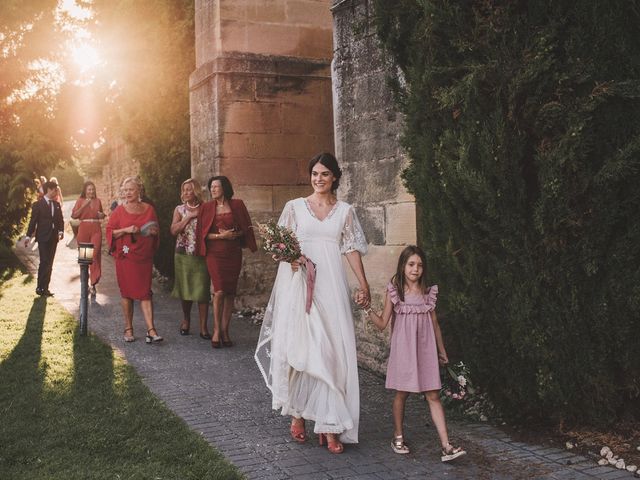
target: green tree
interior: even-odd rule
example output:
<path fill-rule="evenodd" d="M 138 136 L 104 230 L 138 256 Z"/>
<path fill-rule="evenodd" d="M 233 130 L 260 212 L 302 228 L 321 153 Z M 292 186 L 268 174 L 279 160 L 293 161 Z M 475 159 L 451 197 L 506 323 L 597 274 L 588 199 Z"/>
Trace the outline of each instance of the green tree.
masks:
<path fill-rule="evenodd" d="M 129 146 L 132 156 L 140 164 L 140 173 L 148 195 L 155 203 L 161 226 L 161 247 L 154 262 L 160 271 L 167 274 L 173 274 L 173 249 L 174 241 L 169 232 L 173 209 L 180 202 L 179 189 L 181 182 L 190 176 L 189 74 L 195 69 L 194 8 L 192 0 L 167 1 L 145 0 L 95 0 L 96 17 L 95 35 L 103 50 L 109 52 L 107 61 L 111 77 L 103 89 L 111 107 L 107 113 L 106 134 L 121 136 Z"/>
<path fill-rule="evenodd" d="M 55 47 L 63 36 L 56 26 L 54 14 L 57 0 L 34 0 L 26 3 L 13 0 L 0 2 L 0 186 L 0 238 L 7 242 L 19 232 L 27 216 L 34 192 L 33 178 L 37 175 L 47 175 L 59 161 L 69 156 L 69 145 L 63 133 L 64 127 L 58 122 L 59 112 L 56 97 L 60 73 L 53 62 L 58 58 L 60 53 Z"/>
<path fill-rule="evenodd" d="M 640 8 L 638 1 L 622 2 L 550 0 L 533 2 L 374 0 L 380 40 L 402 71 L 393 82 L 399 106 L 406 116 L 404 143 L 412 162 L 403 176 L 421 208 L 421 239 L 428 252 L 430 273 L 442 286 L 442 307 L 446 313 L 446 325 L 478 380 L 504 412 L 521 420 L 529 417 L 604 423 L 640 416 L 640 351 L 636 345 L 640 313 L 640 223 L 636 220 L 640 205 L 639 175 L 640 159 Z"/>

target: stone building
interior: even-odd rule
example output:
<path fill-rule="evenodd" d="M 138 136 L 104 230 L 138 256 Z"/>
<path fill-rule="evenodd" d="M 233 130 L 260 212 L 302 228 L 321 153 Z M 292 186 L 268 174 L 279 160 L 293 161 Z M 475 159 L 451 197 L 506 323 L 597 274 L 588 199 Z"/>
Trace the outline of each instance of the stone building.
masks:
<path fill-rule="evenodd" d="M 244 200 L 255 221 L 277 216 L 287 200 L 310 193 L 305 171 L 307 160 L 319 151 L 333 150 L 333 136 L 331 96 L 332 18 L 326 1 L 300 0 L 196 0 L 196 68 L 190 79 L 192 174 L 204 184 L 213 174 L 227 175 L 233 183 L 236 196 Z M 264 305 L 268 299 L 269 291 L 274 274 L 274 265 L 259 255 L 246 255 L 238 301 L 243 304 Z"/>
<path fill-rule="evenodd" d="M 224 174 L 232 179 L 238 197 L 244 199 L 254 219 L 277 218 L 286 200 L 311 193 L 306 166 L 309 159 L 320 151 L 335 152 L 344 172 L 338 197 L 356 206 L 370 244 L 370 253 L 363 259 L 375 299 L 379 302 L 386 283 L 395 269 L 398 254 L 405 244 L 416 242 L 415 200 L 404 190 L 400 177 L 406 159 L 398 143 L 401 119 L 394 109 L 386 81 L 390 66 L 379 49 L 371 20 L 371 1 L 364 0 L 196 0 L 196 68 L 190 79 L 192 175 L 204 182 L 213 174 Z M 265 305 L 276 268 L 264 254 L 247 255 L 240 291 L 245 294 L 243 303 Z M 366 326 L 357 314 L 357 328 L 361 363 L 378 370 L 386 353 L 386 339 Z"/>
<path fill-rule="evenodd" d="M 374 306 L 381 308 L 383 290 L 396 268 L 398 255 L 405 245 L 416 243 L 416 211 L 414 199 L 405 189 L 400 176 L 407 159 L 399 143 L 402 119 L 395 109 L 387 81 L 393 67 L 379 47 L 372 15 L 371 0 L 334 0 L 331 8 L 334 22 L 334 55 L 332 67 L 335 143 L 335 153 L 343 168 L 345 180 L 339 191 L 340 198 L 356 206 L 369 243 L 369 253 L 364 259 L 365 268 L 371 287 Z M 363 316 L 357 315 L 357 329 L 359 362 L 373 369 L 380 369 L 386 357 L 389 329 L 382 336 L 370 323 L 367 327 Z"/>

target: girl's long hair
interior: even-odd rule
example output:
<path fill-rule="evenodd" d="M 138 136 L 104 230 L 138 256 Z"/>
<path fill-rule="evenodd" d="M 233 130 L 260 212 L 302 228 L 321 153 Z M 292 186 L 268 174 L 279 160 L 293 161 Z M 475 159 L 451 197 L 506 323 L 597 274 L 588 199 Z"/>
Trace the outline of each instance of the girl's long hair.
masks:
<path fill-rule="evenodd" d="M 423 267 L 423 273 L 419 280 L 419 285 L 422 293 L 426 294 L 429 289 L 426 279 L 426 256 L 423 250 L 419 247 L 415 245 L 410 245 L 405 247 L 399 256 L 396 273 L 391 280 L 392 285 L 396 288 L 400 300 L 404 302 L 404 291 L 406 284 L 404 273 L 405 267 L 409 259 L 413 255 L 418 255 L 422 261 Z"/>

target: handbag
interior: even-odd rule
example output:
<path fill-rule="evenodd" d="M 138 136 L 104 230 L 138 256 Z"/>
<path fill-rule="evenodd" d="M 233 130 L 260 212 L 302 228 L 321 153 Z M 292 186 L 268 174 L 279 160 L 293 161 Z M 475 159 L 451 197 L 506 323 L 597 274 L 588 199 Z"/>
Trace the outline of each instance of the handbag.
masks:
<path fill-rule="evenodd" d="M 69 224 L 72 228 L 76 228 L 80 226 L 82 220 L 73 218 L 69 220 Z"/>

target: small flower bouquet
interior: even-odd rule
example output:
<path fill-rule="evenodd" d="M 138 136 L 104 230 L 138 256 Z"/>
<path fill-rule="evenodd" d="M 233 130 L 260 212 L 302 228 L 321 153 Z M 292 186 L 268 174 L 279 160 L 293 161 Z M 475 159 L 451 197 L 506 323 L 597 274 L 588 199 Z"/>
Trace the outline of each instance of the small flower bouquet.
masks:
<path fill-rule="evenodd" d="M 470 382 L 468 369 L 462 361 L 457 364 L 452 366 L 446 366 L 442 368 L 442 383 L 441 394 L 447 398 L 456 401 L 463 400 L 474 393 L 474 390 Z"/>
<path fill-rule="evenodd" d="M 262 249 L 279 261 L 291 262 L 300 258 L 302 254 L 299 242 L 295 234 L 291 229 L 279 225 L 272 221 L 263 224 L 257 223 L 258 231 L 263 240 Z"/>
<path fill-rule="evenodd" d="M 304 271 L 306 280 L 306 300 L 305 311 L 309 314 L 311 309 L 316 276 L 316 268 L 314 262 L 302 254 L 300 244 L 294 232 L 290 229 L 271 221 L 264 224 L 257 224 L 258 231 L 264 242 L 262 248 L 276 260 L 291 263 L 298 260 Z"/>

